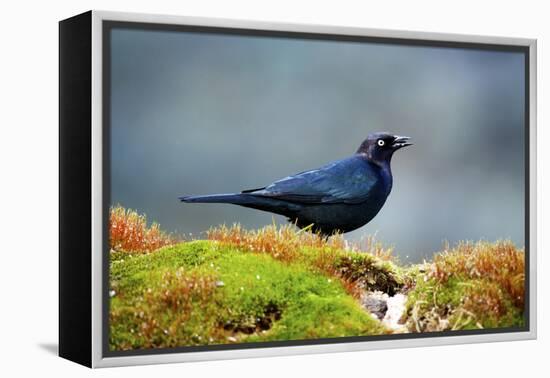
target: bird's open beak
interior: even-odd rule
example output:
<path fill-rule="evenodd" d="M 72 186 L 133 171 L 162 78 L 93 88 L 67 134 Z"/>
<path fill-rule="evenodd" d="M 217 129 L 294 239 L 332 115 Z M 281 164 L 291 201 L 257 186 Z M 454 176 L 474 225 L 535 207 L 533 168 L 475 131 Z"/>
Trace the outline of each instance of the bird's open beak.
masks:
<path fill-rule="evenodd" d="M 404 136 L 400 136 L 396 135 L 394 140 L 392 144 L 392 147 L 396 150 L 405 147 L 413 145 L 413 144 L 408 142 L 410 139 L 410 137 Z"/>

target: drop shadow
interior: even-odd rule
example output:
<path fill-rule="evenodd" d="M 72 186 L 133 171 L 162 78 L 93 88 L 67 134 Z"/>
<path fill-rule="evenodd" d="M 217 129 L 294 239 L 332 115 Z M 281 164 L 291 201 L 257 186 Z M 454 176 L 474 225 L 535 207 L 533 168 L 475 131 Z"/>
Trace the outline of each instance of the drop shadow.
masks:
<path fill-rule="evenodd" d="M 39 342 L 38 347 L 45 351 L 49 353 L 57 356 L 59 352 L 59 348 L 57 343 L 40 343 Z"/>

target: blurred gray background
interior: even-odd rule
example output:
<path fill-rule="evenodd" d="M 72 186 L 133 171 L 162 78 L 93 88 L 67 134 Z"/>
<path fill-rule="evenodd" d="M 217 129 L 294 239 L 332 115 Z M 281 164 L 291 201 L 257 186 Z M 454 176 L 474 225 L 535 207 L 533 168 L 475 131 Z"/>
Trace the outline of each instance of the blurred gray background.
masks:
<path fill-rule="evenodd" d="M 282 217 L 236 206 L 209 204 L 181 204 L 177 199 L 179 195 L 225 193 L 264 186 L 275 180 L 352 154 L 369 132 L 386 131 L 413 137 L 415 146 L 397 152 L 392 161 L 394 187 L 384 207 L 375 219 L 362 228 L 345 236 L 352 241 L 376 233 L 378 240 L 393 246 L 402 261 L 418 262 L 440 249 L 444 241 L 510 238 L 519 246 L 524 246 L 524 61 L 521 53 L 346 42 L 319 41 L 278 38 L 114 29 L 112 33 L 111 202 L 135 209 L 161 224 L 164 230 L 197 237 L 212 225 L 239 223 L 249 228 L 285 221 Z"/>

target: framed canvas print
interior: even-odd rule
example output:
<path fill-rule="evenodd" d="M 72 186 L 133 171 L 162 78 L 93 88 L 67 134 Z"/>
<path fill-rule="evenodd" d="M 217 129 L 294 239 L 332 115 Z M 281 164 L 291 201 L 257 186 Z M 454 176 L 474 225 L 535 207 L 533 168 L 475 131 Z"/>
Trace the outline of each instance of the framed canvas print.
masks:
<path fill-rule="evenodd" d="M 92 368 L 112 366 L 527 339 L 536 338 L 536 160 L 536 40 L 443 34 L 91 11 L 60 22 L 60 188 L 59 355 Z"/>

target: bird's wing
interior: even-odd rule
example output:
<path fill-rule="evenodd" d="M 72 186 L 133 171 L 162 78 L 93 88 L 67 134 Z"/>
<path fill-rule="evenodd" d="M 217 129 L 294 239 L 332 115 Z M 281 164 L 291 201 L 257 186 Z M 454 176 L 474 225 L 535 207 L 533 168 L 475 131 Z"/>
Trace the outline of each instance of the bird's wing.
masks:
<path fill-rule="evenodd" d="M 317 169 L 304 172 L 283 178 L 264 188 L 245 192 L 254 195 L 304 203 L 357 203 L 365 201 L 368 197 L 371 190 L 379 181 L 379 175 L 375 168 L 368 162 L 359 157 L 353 157 L 334 162 Z"/>

